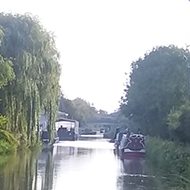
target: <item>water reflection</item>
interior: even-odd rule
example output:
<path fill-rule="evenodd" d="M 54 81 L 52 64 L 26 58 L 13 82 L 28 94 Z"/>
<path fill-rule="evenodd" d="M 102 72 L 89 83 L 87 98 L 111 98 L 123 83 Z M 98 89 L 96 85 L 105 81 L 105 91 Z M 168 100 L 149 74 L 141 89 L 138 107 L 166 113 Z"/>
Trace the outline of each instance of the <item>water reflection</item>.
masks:
<path fill-rule="evenodd" d="M 149 190 L 158 190 L 156 189 L 163 190 L 161 189 L 156 187 L 155 184 L 153 177 L 152 179 L 145 175 L 146 176 L 141 175 L 137 176 L 138 175 L 132 175 L 124 174 L 118 178 L 118 190 L 146 190 L 144 189 Z"/>
<path fill-rule="evenodd" d="M 154 177 L 152 176 L 148 176 L 145 170 L 145 160 L 141 159 L 132 158 L 130 159 L 126 159 L 122 161 L 123 170 L 118 177 L 117 186 L 118 190 L 142 190 L 146 189 L 147 190 L 151 190 L 156 189 L 154 182 Z"/>
<path fill-rule="evenodd" d="M 144 174 L 145 170 L 144 172 L 145 165 L 145 161 L 144 159 L 130 158 L 132 159 L 127 159 L 123 160 L 123 165 L 125 173 L 130 174 L 137 174 L 141 175 Z"/>
<path fill-rule="evenodd" d="M 87 141 L 65 142 L 56 144 L 52 152 L 47 152 L 43 151 L 40 155 L 36 156 L 30 152 L 21 153 L 10 158 L 10 159 L 6 165 L 0 167 L 0 182 L 1 190 L 63 190 L 61 189 L 74 190 L 78 189 L 87 190 L 107 190 L 105 189 L 114 190 L 142 190 L 146 189 L 148 190 L 157 189 L 155 185 L 155 178 L 148 176 L 147 173 L 144 160 L 126 160 L 122 162 L 113 155 L 113 145 L 104 140 L 98 139 L 91 141 Z"/>
<path fill-rule="evenodd" d="M 7 164 L 3 166 L 1 166 L 0 175 L 0 180 L 1 190 L 31 190 L 33 187 L 33 181 L 35 169 L 35 160 L 32 154 L 29 153 L 31 152 L 25 152 L 25 154 L 21 153 L 21 154 L 10 157 Z"/>
<path fill-rule="evenodd" d="M 34 185 L 34 190 L 52 190 L 53 188 L 53 177 L 54 167 L 53 156 L 53 152 L 50 152 L 44 151 L 40 154 L 39 158 L 36 161 L 35 179 L 34 181 L 35 187 Z"/>
<path fill-rule="evenodd" d="M 62 155 L 56 157 L 56 163 L 60 163 L 56 170 L 56 175 L 57 177 L 54 182 L 56 190 L 61 190 L 63 186 L 67 189 L 82 189 L 84 190 L 89 188 L 93 190 L 102 189 L 110 189 L 116 190 L 117 168 L 117 164 L 115 164 L 115 158 L 113 157 L 111 149 L 91 149 L 87 144 L 87 148 L 74 147 L 75 151 L 73 156 L 69 154 L 69 147 L 57 146 L 55 150 L 57 152 L 56 155 Z"/>

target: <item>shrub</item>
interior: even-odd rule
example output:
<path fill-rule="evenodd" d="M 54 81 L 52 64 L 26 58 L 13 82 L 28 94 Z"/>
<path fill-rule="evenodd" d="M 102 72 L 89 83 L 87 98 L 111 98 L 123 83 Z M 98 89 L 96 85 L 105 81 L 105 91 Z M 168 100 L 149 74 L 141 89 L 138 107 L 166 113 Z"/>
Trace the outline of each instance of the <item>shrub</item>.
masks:
<path fill-rule="evenodd" d="M 16 146 L 13 145 L 4 140 L 0 140 L 0 154 L 8 154 L 12 153 L 16 151 Z"/>
<path fill-rule="evenodd" d="M 163 177 L 166 177 L 168 182 L 171 181 L 172 186 L 176 187 L 177 186 L 183 186 L 184 190 L 190 186 L 190 180 L 188 179 L 190 175 L 190 149 L 184 145 L 175 142 L 159 139 L 161 138 L 156 138 L 148 137 L 146 141 L 147 147 L 147 161 L 152 164 L 151 165 L 155 166 L 159 174 L 160 171 L 162 175 L 166 175 Z"/>

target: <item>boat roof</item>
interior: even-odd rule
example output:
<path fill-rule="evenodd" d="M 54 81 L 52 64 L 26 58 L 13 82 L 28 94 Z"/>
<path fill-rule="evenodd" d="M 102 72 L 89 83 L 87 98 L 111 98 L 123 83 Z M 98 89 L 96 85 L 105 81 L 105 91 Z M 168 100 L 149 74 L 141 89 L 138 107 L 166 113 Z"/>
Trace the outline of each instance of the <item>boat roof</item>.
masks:
<path fill-rule="evenodd" d="M 129 137 L 136 138 L 140 138 L 138 137 L 142 138 L 145 136 L 141 134 L 139 134 L 131 133 Z M 124 133 L 125 137 L 127 137 L 126 133 L 125 135 Z"/>

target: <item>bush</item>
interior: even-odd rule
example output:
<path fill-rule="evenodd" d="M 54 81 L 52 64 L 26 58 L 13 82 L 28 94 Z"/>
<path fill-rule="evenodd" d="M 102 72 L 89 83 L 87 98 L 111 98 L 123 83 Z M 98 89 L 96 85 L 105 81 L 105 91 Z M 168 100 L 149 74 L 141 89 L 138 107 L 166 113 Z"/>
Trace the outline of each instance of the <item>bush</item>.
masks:
<path fill-rule="evenodd" d="M 163 140 L 158 138 L 154 138 L 148 137 L 146 141 L 147 147 L 147 161 L 157 169 L 160 170 L 157 172 L 161 172 L 163 177 L 163 172 L 169 183 L 170 179 L 171 181 L 172 186 L 176 187 L 177 186 L 183 186 L 184 190 L 190 186 L 190 182 L 189 178 L 190 174 L 190 149 L 184 145 L 183 144 L 179 144 L 175 142 Z"/>
<path fill-rule="evenodd" d="M 13 145 L 4 140 L 0 140 L 0 154 L 8 154 L 12 153 L 16 151 L 16 146 Z"/>
<path fill-rule="evenodd" d="M 7 122 L 8 124 L 8 119 L 5 117 L 1 115 L 0 116 L 0 154 L 9 153 L 16 149 L 17 145 L 18 147 L 18 142 L 16 138 L 15 138 L 13 134 L 6 130 Z"/>
<path fill-rule="evenodd" d="M 16 145 L 17 147 L 18 143 L 18 142 L 16 138 L 9 132 L 5 130 L 1 129 L 0 130 L 0 139 L 5 141 L 9 143 L 9 144 Z"/>

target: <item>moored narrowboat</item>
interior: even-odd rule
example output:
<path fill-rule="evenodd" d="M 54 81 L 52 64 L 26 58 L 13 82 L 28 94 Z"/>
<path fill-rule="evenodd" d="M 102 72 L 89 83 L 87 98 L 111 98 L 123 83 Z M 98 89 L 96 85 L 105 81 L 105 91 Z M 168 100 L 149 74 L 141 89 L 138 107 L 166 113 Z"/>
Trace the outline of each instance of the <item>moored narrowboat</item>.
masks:
<path fill-rule="evenodd" d="M 121 141 L 118 143 L 117 141 L 115 144 L 115 152 L 121 159 L 136 158 L 144 158 L 145 156 L 146 151 L 145 148 L 145 139 L 143 135 L 141 134 L 136 134 L 130 133 L 132 134 L 123 134 Z"/>

